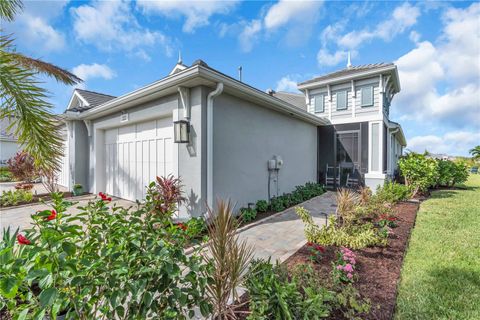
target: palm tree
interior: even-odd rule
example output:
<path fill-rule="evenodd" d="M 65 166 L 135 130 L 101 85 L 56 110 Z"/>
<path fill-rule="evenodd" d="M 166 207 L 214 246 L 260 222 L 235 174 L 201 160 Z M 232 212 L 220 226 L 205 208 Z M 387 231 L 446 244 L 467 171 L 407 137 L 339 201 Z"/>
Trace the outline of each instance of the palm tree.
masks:
<path fill-rule="evenodd" d="M 473 156 L 471 157 L 475 160 L 480 160 L 480 145 L 478 145 L 475 147 L 468 151 Z"/>
<path fill-rule="evenodd" d="M 51 111 L 52 105 L 46 101 L 48 92 L 40 86 L 41 82 L 36 78 L 40 73 L 54 78 L 59 82 L 69 85 L 77 84 L 83 80 L 68 71 L 49 63 L 29 57 L 17 52 L 11 35 L 1 35 L 0 40 L 0 118 L 9 117 L 12 123 L 7 129 L 13 133 L 26 151 L 34 158 L 37 168 L 42 172 L 50 172 L 58 170 L 58 161 L 63 152 L 62 147 L 62 141 L 59 135 L 59 129 Z M 23 4 L 21 0 L 0 0 L 0 19 L 6 21 L 12 21 L 17 13 L 23 9 Z"/>

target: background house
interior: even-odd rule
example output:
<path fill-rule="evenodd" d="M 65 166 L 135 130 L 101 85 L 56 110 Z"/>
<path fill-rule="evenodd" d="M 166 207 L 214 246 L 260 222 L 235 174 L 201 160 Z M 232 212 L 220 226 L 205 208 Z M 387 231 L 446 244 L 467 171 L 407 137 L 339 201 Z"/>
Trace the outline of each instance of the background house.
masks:
<path fill-rule="evenodd" d="M 7 161 L 11 158 L 21 149 L 19 144 L 16 138 L 12 133 L 14 130 L 7 131 L 7 129 L 10 125 L 10 119 L 7 117 L 0 119 L 0 166 L 2 167 L 7 165 Z"/>

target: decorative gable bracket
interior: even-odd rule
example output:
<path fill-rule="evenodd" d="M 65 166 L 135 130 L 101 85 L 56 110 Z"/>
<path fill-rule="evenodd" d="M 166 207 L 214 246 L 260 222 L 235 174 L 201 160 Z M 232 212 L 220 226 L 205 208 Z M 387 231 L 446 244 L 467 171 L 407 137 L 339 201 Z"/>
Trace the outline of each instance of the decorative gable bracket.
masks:
<path fill-rule="evenodd" d="M 190 101 L 190 88 L 182 87 L 178 87 L 178 91 L 180 95 L 180 100 L 184 113 L 184 118 L 189 119 L 190 119 L 190 112 L 191 108 Z"/>

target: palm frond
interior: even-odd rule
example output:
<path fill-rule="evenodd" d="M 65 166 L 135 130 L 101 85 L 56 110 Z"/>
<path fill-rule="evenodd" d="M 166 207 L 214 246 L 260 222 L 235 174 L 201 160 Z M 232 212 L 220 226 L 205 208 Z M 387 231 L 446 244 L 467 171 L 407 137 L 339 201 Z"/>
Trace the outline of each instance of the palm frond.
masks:
<path fill-rule="evenodd" d="M 17 59 L 9 52 L 11 41 L 8 37 L 0 37 L 0 79 L 0 117 L 10 117 L 11 121 L 11 125 L 7 129 L 13 133 L 21 144 L 24 150 L 34 157 L 37 168 L 42 171 L 48 172 L 59 168 L 59 159 L 63 152 L 62 147 L 63 144 L 59 134 L 59 129 L 56 125 L 55 119 L 50 110 L 53 106 L 47 102 L 47 91 L 40 87 L 40 82 L 36 80 L 36 70 L 32 70 L 19 63 Z"/>
<path fill-rule="evenodd" d="M 8 21 L 13 21 L 15 17 L 15 16 L 18 12 L 23 10 L 23 2 L 20 0 L 0 0 L 0 19 Z"/>
<path fill-rule="evenodd" d="M 57 81 L 62 82 L 68 85 L 73 85 L 84 81 L 78 77 L 74 74 L 68 71 L 50 63 L 37 59 L 31 58 L 15 52 L 10 52 L 11 58 L 24 67 L 30 69 L 37 71 L 39 73 L 44 74 L 48 76 L 54 77 Z"/>

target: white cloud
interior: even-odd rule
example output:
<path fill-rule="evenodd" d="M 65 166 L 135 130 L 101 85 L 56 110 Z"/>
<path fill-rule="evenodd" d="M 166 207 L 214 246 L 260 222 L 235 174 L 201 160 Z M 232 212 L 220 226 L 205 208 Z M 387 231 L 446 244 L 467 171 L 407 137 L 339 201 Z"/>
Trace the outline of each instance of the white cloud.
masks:
<path fill-rule="evenodd" d="M 276 29 L 280 27 L 285 25 L 291 21 L 302 22 L 310 21 L 315 18 L 319 8 L 322 6 L 322 1 L 316 1 L 312 2 L 306 1 L 284 0 L 280 0 L 269 9 L 264 18 L 264 25 L 266 29 Z"/>
<path fill-rule="evenodd" d="M 440 121 L 443 126 L 447 125 L 460 128 L 474 128 L 479 131 L 480 115 L 480 67 L 479 63 L 480 47 L 480 30 L 478 26 L 478 17 L 480 13 L 480 4 L 476 3 L 465 9 L 448 9 L 445 14 L 442 33 L 436 44 L 428 41 L 419 42 L 416 47 L 396 61 L 402 86 L 402 91 L 395 99 L 396 111 L 403 120 L 407 119 L 421 121 Z"/>
<path fill-rule="evenodd" d="M 280 91 L 297 93 L 299 92 L 297 88 L 297 82 L 292 76 L 286 75 L 288 76 L 283 77 L 278 81 L 277 82 L 275 91 Z"/>
<path fill-rule="evenodd" d="M 385 41 L 389 41 L 399 34 L 403 32 L 410 27 L 416 24 L 417 20 L 420 15 L 420 11 L 418 7 L 413 6 L 408 3 L 404 3 L 396 8 L 388 19 L 378 24 L 373 30 L 365 29 L 358 31 L 354 31 L 350 32 L 338 39 L 338 45 L 345 48 L 354 49 L 360 46 L 363 42 L 378 38 Z"/>
<path fill-rule="evenodd" d="M 421 35 L 417 32 L 414 30 L 410 32 L 409 37 L 409 38 L 412 42 L 417 43 L 420 41 Z"/>
<path fill-rule="evenodd" d="M 243 23 L 243 29 L 239 35 L 239 40 L 242 50 L 246 52 L 251 51 L 255 42 L 259 39 L 260 35 L 264 32 L 268 35 L 280 29 L 285 30 L 284 43 L 289 46 L 294 46 L 303 42 L 310 37 L 313 26 L 317 20 L 319 11 L 323 4 L 323 1 L 307 1 L 281 0 L 271 6 L 261 18 L 255 19 L 247 23 Z"/>
<path fill-rule="evenodd" d="M 13 32 L 16 39 L 36 52 L 49 52 L 60 51 L 64 49 L 66 45 L 65 37 L 63 33 L 54 27 L 54 21 L 63 11 L 68 1 L 62 1 L 46 2 L 41 4 L 38 2 L 27 1 L 23 12 L 18 15 L 12 23 L 4 23 L 3 28 L 7 29 L 7 33 Z"/>
<path fill-rule="evenodd" d="M 317 55 L 317 60 L 319 65 L 322 66 L 333 66 L 339 64 L 343 60 L 346 64 L 348 53 L 348 52 L 343 50 L 339 50 L 333 53 L 328 52 L 328 50 L 324 48 L 320 49 Z"/>
<path fill-rule="evenodd" d="M 409 139 L 407 149 L 417 152 L 423 152 L 426 150 L 432 153 L 436 153 L 454 155 L 467 155 L 469 149 L 478 144 L 480 140 L 480 132 L 460 131 L 453 131 L 440 136 L 434 135 L 415 136 L 415 137 Z"/>
<path fill-rule="evenodd" d="M 111 68 L 104 64 L 93 63 L 89 65 L 87 64 L 81 64 L 73 68 L 72 72 L 86 82 L 90 79 L 95 78 L 102 78 L 106 80 L 110 80 L 116 76 L 116 74 Z"/>
<path fill-rule="evenodd" d="M 252 20 L 251 22 L 247 23 L 247 24 L 244 28 L 239 35 L 239 42 L 241 47 L 244 52 L 248 52 L 252 50 L 254 44 L 258 39 L 259 34 L 262 28 L 262 24 L 260 20 Z"/>
<path fill-rule="evenodd" d="M 170 39 L 160 32 L 141 27 L 139 23 L 131 11 L 130 3 L 125 1 L 103 1 L 101 2 L 94 2 L 90 5 L 84 5 L 70 9 L 73 16 L 73 27 L 77 38 L 83 42 L 92 44 L 100 49 L 108 51 L 117 50 L 124 50 L 129 51 L 142 46 L 161 46 L 166 55 L 171 56 L 172 50 Z"/>
<path fill-rule="evenodd" d="M 205 1 L 191 1 L 187 0 L 163 1 L 138 0 L 137 5 L 142 8 L 145 13 L 158 13 L 168 18 L 173 17 L 184 16 L 186 20 L 182 30 L 189 33 L 194 32 L 197 28 L 208 25 L 210 17 L 215 14 L 225 14 L 231 11 L 236 6 L 237 2 L 232 0 L 226 1 L 213 0 Z"/>

